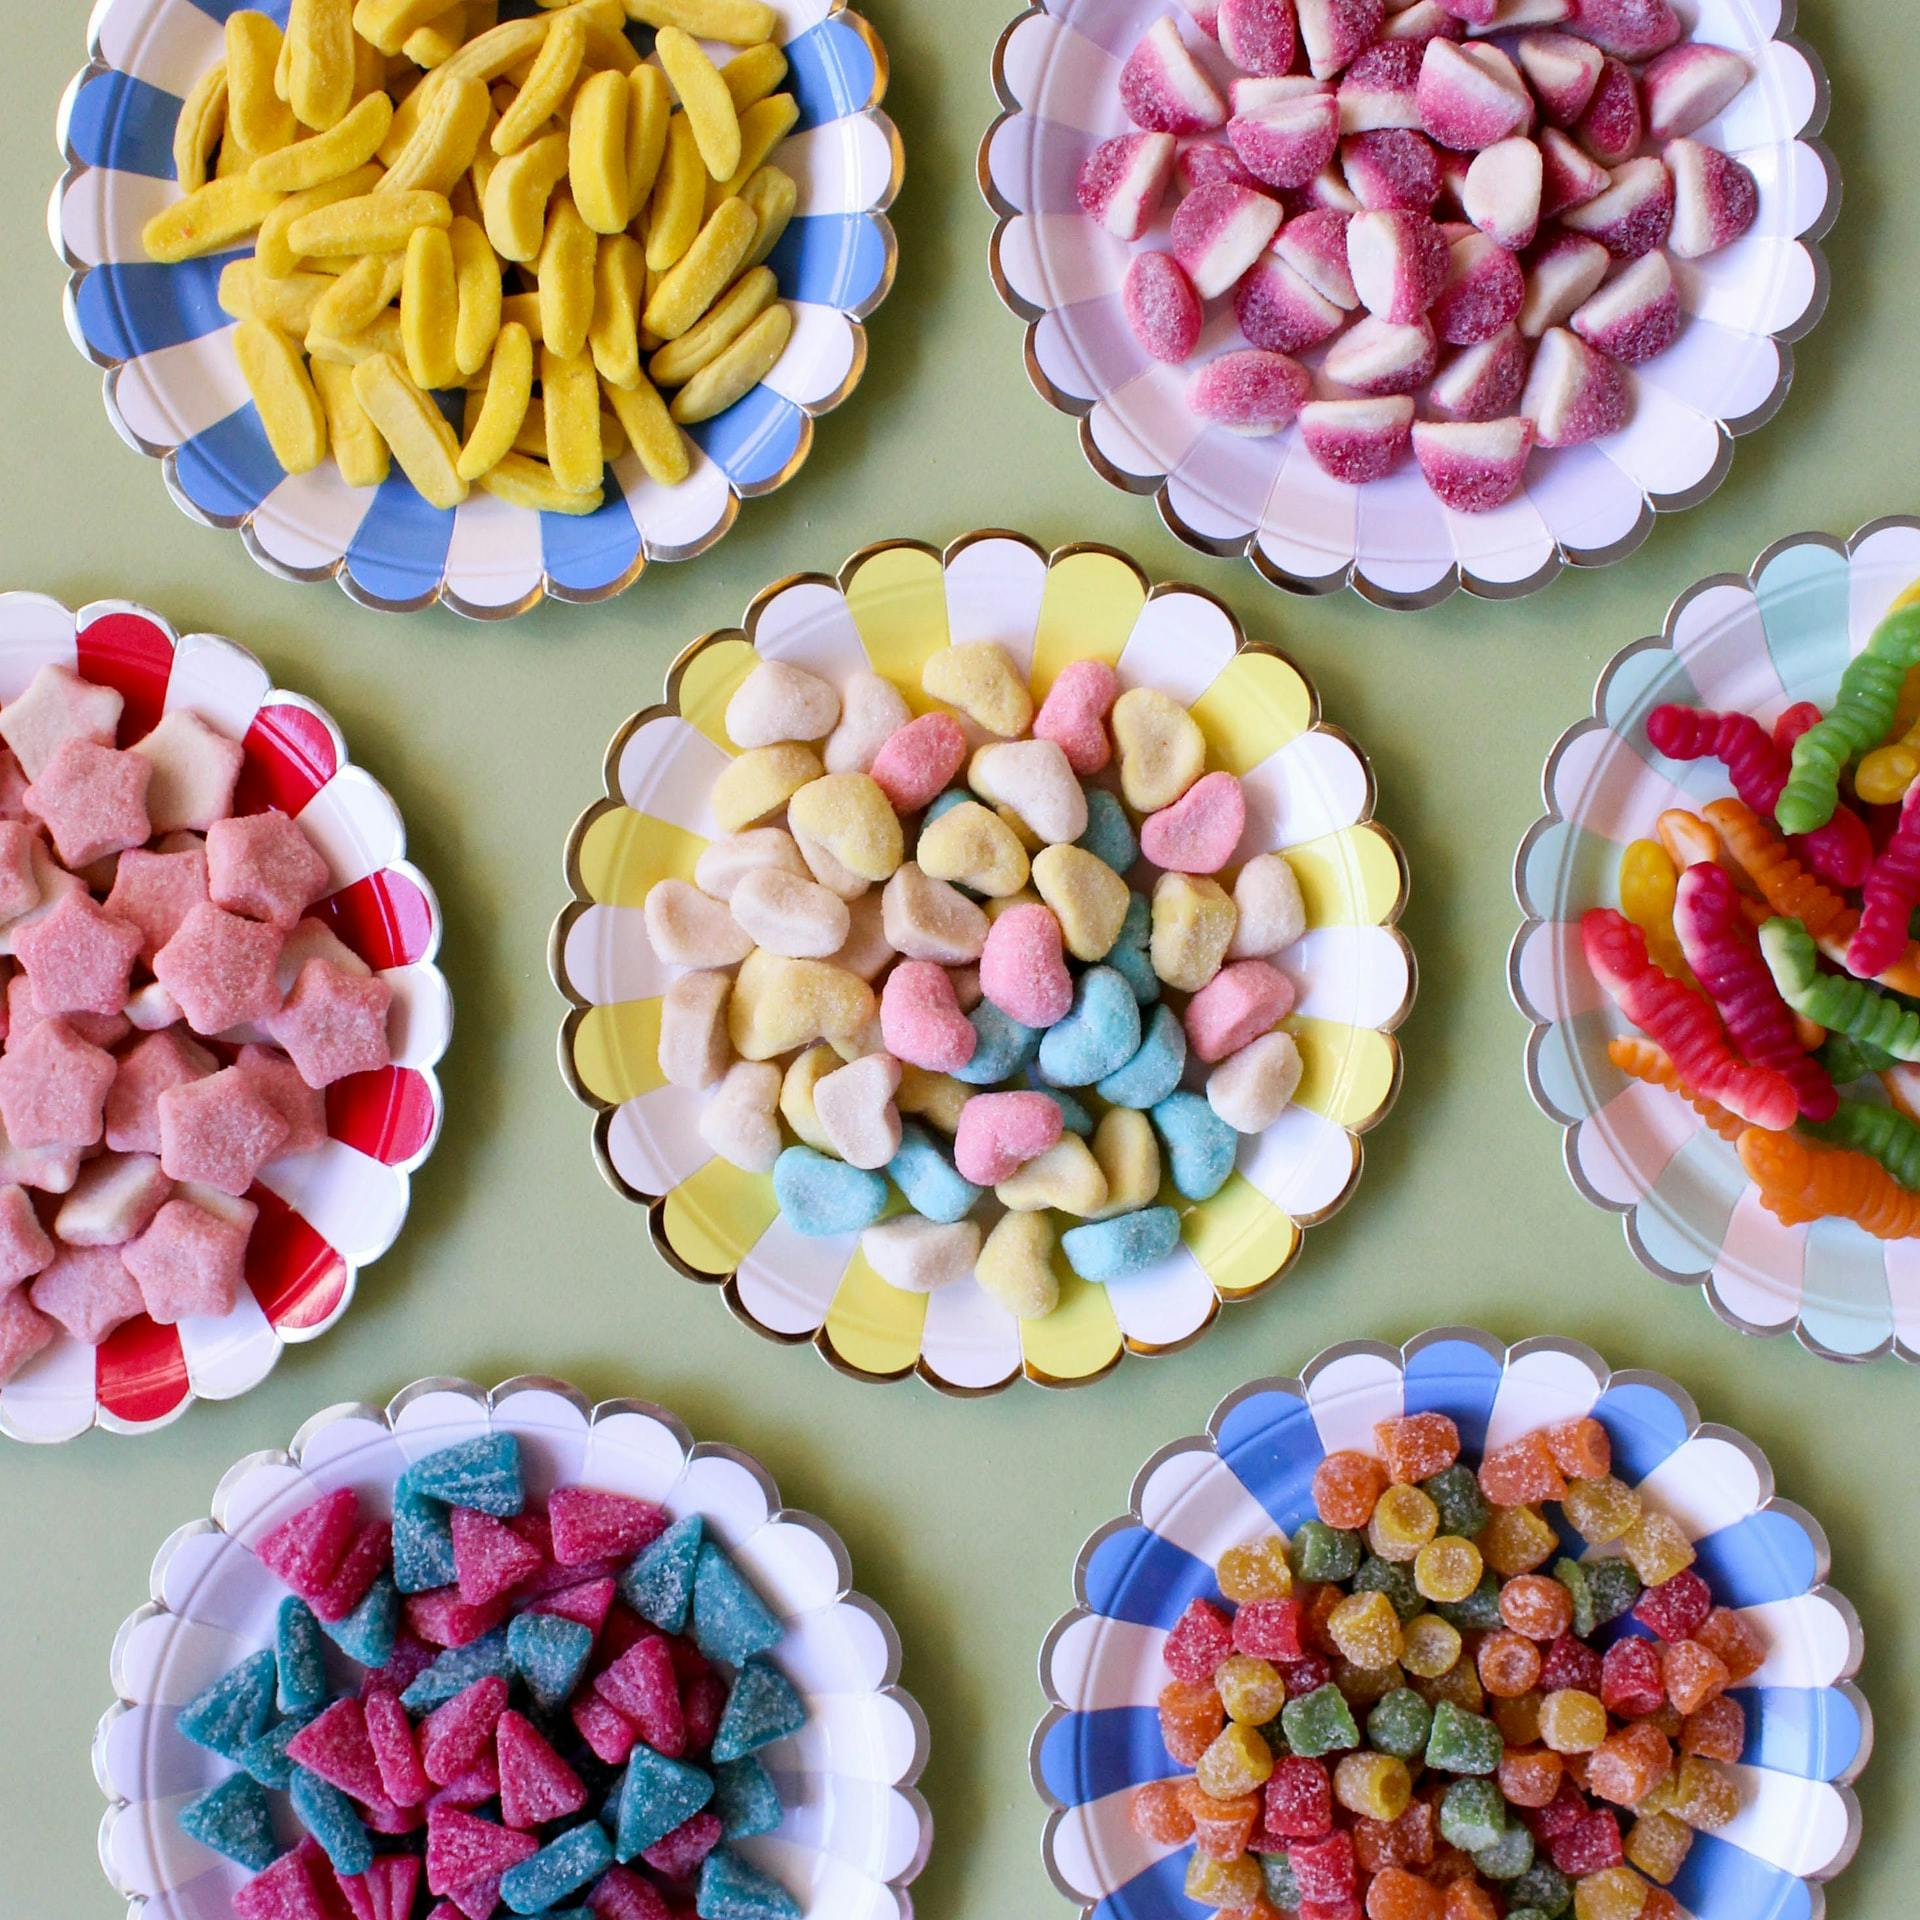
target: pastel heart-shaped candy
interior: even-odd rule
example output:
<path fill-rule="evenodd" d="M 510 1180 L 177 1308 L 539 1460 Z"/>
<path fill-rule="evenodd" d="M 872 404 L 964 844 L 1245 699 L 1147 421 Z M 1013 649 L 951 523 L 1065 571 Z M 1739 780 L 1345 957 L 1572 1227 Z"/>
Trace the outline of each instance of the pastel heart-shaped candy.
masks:
<path fill-rule="evenodd" d="M 1002 914 L 990 927 L 979 959 L 981 993 L 1010 1018 L 1029 1028 L 1049 1028 L 1066 1016 L 1073 1002 L 1073 981 L 1066 965 L 1062 931 L 1055 914 L 1043 904 L 1017 906 Z"/>
<path fill-rule="evenodd" d="M 1230 861 L 1245 829 L 1245 801 L 1240 781 L 1229 772 L 1217 771 L 1204 775 L 1176 802 L 1148 816 L 1141 824 L 1140 843 L 1144 857 L 1164 870 L 1200 874 L 1216 873 Z"/>
<path fill-rule="evenodd" d="M 1043 1093 L 1016 1091 L 979 1094 L 970 1099 L 962 1110 L 954 1145 L 956 1167 L 965 1178 L 982 1186 L 995 1185 L 1011 1176 L 1018 1168 L 1056 1144 L 1063 1133 L 1061 1109 Z"/>
<path fill-rule="evenodd" d="M 880 1000 L 881 1034 L 888 1052 L 898 1059 L 934 1072 L 949 1072 L 968 1064 L 977 1043 L 976 1031 L 959 1006 L 952 980 L 943 967 L 928 961 L 902 961 L 888 976 Z"/>
<path fill-rule="evenodd" d="M 1105 965 L 1088 968 L 1079 979 L 1070 1013 L 1047 1031 L 1041 1042 L 1038 1065 L 1043 1078 L 1063 1087 L 1089 1085 L 1121 1067 L 1134 1053 L 1142 1040 L 1139 1004 L 1124 975 Z"/>

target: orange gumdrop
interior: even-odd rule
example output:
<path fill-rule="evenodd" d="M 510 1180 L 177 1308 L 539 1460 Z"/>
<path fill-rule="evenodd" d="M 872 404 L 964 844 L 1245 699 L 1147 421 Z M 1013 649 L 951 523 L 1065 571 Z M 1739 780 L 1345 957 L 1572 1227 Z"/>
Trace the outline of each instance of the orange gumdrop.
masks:
<path fill-rule="evenodd" d="M 1546 1429 L 1545 1438 L 1557 1466 L 1566 1477 L 1590 1480 L 1605 1478 L 1611 1471 L 1611 1440 L 1606 1428 L 1597 1420 L 1588 1415 Z"/>
<path fill-rule="evenodd" d="M 1447 1414 L 1425 1412 L 1377 1422 L 1373 1430 L 1393 1482 L 1414 1485 L 1447 1470 L 1460 1456 L 1460 1438 L 1456 1423 Z"/>
<path fill-rule="evenodd" d="M 1730 1763 L 1739 1761 L 1744 1751 L 1746 1739 L 1746 1715 L 1739 1701 L 1723 1696 L 1708 1702 L 1684 1720 L 1678 1737 L 1683 1754 Z"/>
<path fill-rule="evenodd" d="M 1498 1698 L 1517 1698 L 1526 1694 L 1533 1688 L 1541 1673 L 1542 1655 L 1532 1640 L 1510 1630 L 1496 1630 L 1488 1634 L 1477 1650 L 1476 1667 L 1482 1684 L 1488 1693 Z"/>
<path fill-rule="evenodd" d="M 1388 1481 L 1386 1470 L 1375 1457 L 1355 1451 L 1339 1451 L 1326 1456 L 1314 1472 L 1311 1491 L 1318 1517 L 1327 1526 L 1351 1532 L 1365 1527 Z"/>
<path fill-rule="evenodd" d="M 1224 1727 L 1227 1713 L 1216 1690 L 1208 1683 L 1174 1680 L 1161 1690 L 1158 1701 L 1161 1736 L 1168 1753 L 1178 1764 L 1194 1766 Z"/>
<path fill-rule="evenodd" d="M 1595 1796 L 1619 1806 L 1634 1807 L 1668 1776 L 1673 1766 L 1669 1741 L 1658 1729 L 1643 1722 L 1621 1728 L 1609 1734 L 1588 1758 L 1588 1788 Z"/>
<path fill-rule="evenodd" d="M 1250 1793 L 1223 1800 L 1212 1799 L 1194 1780 L 1182 1782 L 1183 1797 L 1192 1822 L 1192 1839 L 1197 1852 L 1217 1860 L 1234 1860 L 1245 1854 L 1262 1806 L 1260 1795 Z"/>
<path fill-rule="evenodd" d="M 1510 1748 L 1503 1755 L 1497 1771 L 1497 1783 L 1507 1802 L 1519 1807 L 1540 1808 L 1550 1805 L 1559 1793 L 1564 1767 L 1562 1756 L 1548 1748 L 1515 1749 Z"/>
<path fill-rule="evenodd" d="M 1446 1895 L 1425 1879 L 1398 1866 L 1389 1866 L 1376 1876 L 1367 1891 L 1365 1909 L 1367 1920 L 1444 1920 Z"/>
<path fill-rule="evenodd" d="M 1143 1838 L 1161 1845 L 1184 1845 L 1193 1837 L 1194 1822 L 1184 1791 L 1184 1782 L 1170 1779 L 1146 1783 L 1136 1790 L 1130 1806 L 1130 1821 L 1135 1831 Z"/>
<path fill-rule="evenodd" d="M 1469 1880 L 1457 1880 L 1447 1890 L 1444 1920 L 1497 1920 L 1500 1910 L 1493 1897 L 1484 1886 Z"/>
<path fill-rule="evenodd" d="M 1719 1657 L 1728 1670 L 1732 1684 L 1736 1685 L 1752 1676 L 1765 1661 L 1766 1648 L 1759 1634 L 1744 1616 L 1723 1607 L 1715 1607 L 1692 1636 L 1698 1643 Z"/>
<path fill-rule="evenodd" d="M 1504 1447 L 1489 1451 L 1482 1459 L 1478 1479 L 1483 1495 L 1496 1507 L 1509 1508 L 1562 1499 L 1566 1490 L 1565 1479 L 1543 1434 L 1536 1431 Z"/>
<path fill-rule="evenodd" d="M 1731 1683 L 1731 1673 L 1719 1656 L 1696 1640 L 1684 1640 L 1662 1648 L 1662 1676 L 1671 1703 L 1682 1716 L 1690 1714 L 1725 1692 Z"/>
<path fill-rule="evenodd" d="M 1572 1598 L 1569 1590 L 1558 1581 L 1545 1576 L 1526 1574 L 1509 1579 L 1501 1589 L 1498 1606 L 1505 1626 L 1535 1642 L 1550 1643 L 1568 1631 L 1572 1622 Z"/>

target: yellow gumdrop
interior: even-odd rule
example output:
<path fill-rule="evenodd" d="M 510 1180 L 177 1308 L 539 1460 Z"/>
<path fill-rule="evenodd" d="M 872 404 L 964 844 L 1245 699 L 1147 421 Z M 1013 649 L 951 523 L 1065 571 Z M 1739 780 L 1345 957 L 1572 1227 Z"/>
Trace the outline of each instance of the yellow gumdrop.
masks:
<path fill-rule="evenodd" d="M 1286 1680 L 1269 1661 L 1244 1654 L 1232 1654 L 1216 1668 L 1212 1681 L 1232 1722 L 1260 1728 L 1277 1718 L 1286 1702 Z"/>
<path fill-rule="evenodd" d="M 832 1047 L 823 1043 L 809 1048 L 790 1064 L 783 1079 L 779 1099 L 779 1112 L 789 1128 L 802 1143 L 824 1154 L 834 1151 L 815 1110 L 813 1093 L 818 1081 L 844 1064 Z"/>
<path fill-rule="evenodd" d="M 823 961 L 790 959 L 755 948 L 740 965 L 729 1002 L 729 1037 L 736 1053 L 750 1061 L 768 1060 L 824 1038 L 829 1042 L 855 1034 L 877 1015 L 877 1003 L 871 988 L 852 973 Z"/>
<path fill-rule="evenodd" d="M 732 833 L 764 821 L 787 805 L 794 794 L 822 777 L 823 769 L 817 754 L 799 743 L 783 743 L 739 754 L 720 774 L 711 789 L 710 804 L 721 833 Z"/>
<path fill-rule="evenodd" d="M 1657 1510 L 1646 1510 L 1621 1538 L 1622 1553 L 1646 1586 L 1662 1585 L 1691 1565 L 1697 1556 L 1694 1548 L 1678 1524 L 1668 1515 Z"/>
<path fill-rule="evenodd" d="M 1222 1595 L 1236 1604 L 1287 1599 L 1293 1590 L 1288 1540 L 1276 1532 L 1227 1550 L 1216 1565 L 1216 1582 Z"/>
<path fill-rule="evenodd" d="M 921 1117 L 950 1135 L 957 1130 L 962 1108 L 976 1090 L 946 1074 L 933 1072 L 908 1063 L 903 1065 L 901 1082 L 895 1097 L 898 1108 L 904 1114 Z"/>
<path fill-rule="evenodd" d="M 883 789 L 865 773 L 825 775 L 796 791 L 789 802 L 790 825 L 795 832 L 807 834 L 827 849 L 848 871 L 870 882 L 884 882 L 898 867 L 905 854 L 901 823 Z"/>
<path fill-rule="evenodd" d="M 1342 1656 L 1358 1667 L 1371 1670 L 1398 1663 L 1404 1644 L 1401 1626 L 1390 1600 L 1379 1591 L 1365 1591 L 1348 1595 L 1335 1606 L 1327 1617 L 1327 1632 Z"/>
<path fill-rule="evenodd" d="M 1231 898 L 1215 880 L 1170 872 L 1161 874 L 1152 894 L 1150 952 L 1153 971 L 1164 983 L 1180 991 L 1196 992 L 1218 973 L 1238 917 Z"/>
<path fill-rule="evenodd" d="M 1483 1567 L 1482 1555 L 1470 1540 L 1444 1534 L 1428 1542 L 1419 1549 L 1413 1563 L 1415 1588 L 1423 1598 L 1441 1604 L 1464 1601 L 1479 1584 Z"/>
<path fill-rule="evenodd" d="M 1023 1322 L 1051 1315 L 1059 1303 L 1059 1287 L 1052 1263 L 1056 1237 L 1052 1222 L 1045 1212 L 1008 1212 L 985 1238 L 974 1273 L 987 1295 Z"/>
<path fill-rule="evenodd" d="M 1004 649 L 990 641 L 970 641 L 933 651 L 922 668 L 921 685 L 927 695 L 961 711 L 989 732 L 1004 738 L 1015 738 L 1027 730 L 1034 713 L 1032 696 Z"/>
<path fill-rule="evenodd" d="M 1335 1769 L 1334 1796 L 1341 1806 L 1364 1818 L 1380 1822 L 1395 1821 L 1408 1807 L 1412 1794 L 1412 1779 L 1405 1761 L 1381 1753 L 1349 1753 L 1341 1757 Z"/>
<path fill-rule="evenodd" d="M 1126 882 L 1105 863 L 1072 843 L 1045 846 L 1032 860 L 1032 883 L 1060 923 L 1066 945 L 1075 958 L 1089 962 L 1100 960 L 1110 951 L 1121 931 L 1131 896 Z"/>
<path fill-rule="evenodd" d="M 1231 1723 L 1211 1744 L 1196 1763 L 1195 1774 L 1202 1791 L 1216 1799 L 1231 1799 L 1257 1790 L 1271 1777 L 1274 1763 L 1272 1753 L 1263 1737 L 1254 1728 Z"/>
<path fill-rule="evenodd" d="M 1101 1117 L 1092 1136 L 1091 1151 L 1105 1178 L 1108 1193 L 1100 1215 L 1108 1218 L 1153 1205 L 1161 1183 L 1161 1158 L 1158 1142 L 1146 1113 L 1135 1109 L 1114 1107 Z"/>
<path fill-rule="evenodd" d="M 1204 769 L 1206 750 L 1205 736 L 1186 708 L 1158 689 L 1141 687 L 1122 693 L 1111 713 L 1111 727 L 1118 750 L 1122 791 L 1128 804 L 1142 813 L 1172 805 L 1193 785 Z"/>
<path fill-rule="evenodd" d="M 341 364 L 315 359 L 309 363 L 309 372 L 326 412 L 328 443 L 343 482 L 352 489 L 379 487 L 388 477 L 392 460 L 389 449 L 363 408 L 353 387 L 353 369 Z"/>
<path fill-rule="evenodd" d="M 976 801 L 967 801 L 953 807 L 922 828 L 915 855 L 923 871 L 934 878 L 956 882 L 995 899 L 1015 895 L 1025 886 L 1030 870 L 1029 855 L 1006 823 Z"/>
<path fill-rule="evenodd" d="M 1426 1613 L 1417 1616 L 1404 1626 L 1401 1665 L 1418 1678 L 1435 1679 L 1452 1670 L 1460 1661 L 1463 1645 L 1461 1633 L 1438 1614 Z"/>
<path fill-rule="evenodd" d="M 1082 1218 L 1089 1218 L 1105 1206 L 1108 1196 L 1107 1180 L 1086 1141 L 1076 1134 L 1064 1133 L 1056 1144 L 1025 1164 L 995 1188 L 996 1198 L 1012 1213 L 1054 1209 Z"/>

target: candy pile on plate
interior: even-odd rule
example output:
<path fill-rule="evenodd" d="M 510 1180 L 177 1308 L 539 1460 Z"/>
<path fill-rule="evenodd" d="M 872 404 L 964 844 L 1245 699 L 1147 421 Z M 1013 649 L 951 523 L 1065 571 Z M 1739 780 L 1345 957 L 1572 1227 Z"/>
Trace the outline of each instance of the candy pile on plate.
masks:
<path fill-rule="evenodd" d="M 1456 511 L 1490 511 L 1518 492 L 1532 447 L 1570 447 L 1620 430 L 1632 410 L 1630 368 L 1666 350 L 1681 331 L 1683 294 L 1667 255 L 1695 260 L 1738 239 L 1758 213 L 1757 182 L 1735 158 L 1693 138 L 1747 86 L 1750 68 L 1733 50 L 1683 40 L 1683 22 L 1664 0 L 1188 0 L 1194 44 L 1171 13 L 1158 19 L 1126 60 L 1118 87 L 1136 128 L 1096 147 L 1078 179 L 1079 205 L 1120 241 L 1144 239 L 1177 175 L 1183 193 L 1155 244 L 1132 255 L 1123 289 L 1128 320 L 1143 349 L 1164 363 L 1185 363 L 1198 346 L 1211 304 L 1229 297 L 1245 345 L 1205 361 L 1188 382 L 1187 404 L 1205 420 L 1243 434 L 1273 434 L 1298 420 L 1308 453 L 1335 480 L 1358 485 L 1385 477 L 1411 448 L 1432 491 Z M 1238 75 L 1221 87 L 1204 35 Z"/>
<path fill-rule="evenodd" d="M 309 909 L 332 890 L 326 864 L 299 823 L 280 811 L 234 812 L 244 750 L 190 710 L 170 709 L 144 737 L 118 748 L 122 694 L 49 663 L 0 714 L 0 955 L 5 984 L 0 1091 L 0 1382 L 64 1332 L 92 1346 L 142 1311 L 161 1324 L 228 1314 L 240 1292 L 257 1206 L 244 1196 L 270 1162 L 318 1148 L 328 1137 L 324 1090 L 338 1080 L 387 1066 L 390 988 Z"/>
<path fill-rule="evenodd" d="M 1237 1920 L 1270 1920 L 1276 1909 L 1324 1920 L 1676 1920 L 1682 1911 L 1668 1891 L 1698 1832 L 1722 1828 L 1739 1808 L 1738 1784 L 1721 1766 L 1742 1756 L 1746 1713 L 1728 1691 L 1758 1671 L 1765 1648 L 1747 1616 L 1716 1606 L 1681 1528 L 1612 1474 L 1608 1432 L 1590 1417 L 1533 1432 L 1467 1465 L 1451 1418 L 1420 1412 L 1375 1425 L 1375 1451 L 1331 1453 L 1313 1476 L 1314 1521 L 1228 1551 L 1215 1573 L 1221 1600 L 1195 1599 L 1167 1638 L 1159 1720 L 1169 1757 L 1194 1772 L 1139 1788 L 1131 1812 L 1141 1836 L 1163 1846 L 1192 1845 L 1186 1895 Z M 1578 1537 L 1592 1550 L 1577 1560 L 1562 1545 Z"/>
<path fill-rule="evenodd" d="M 798 1903 L 727 1844 L 773 1832 L 784 1818 L 780 1791 L 758 1755 L 805 1724 L 805 1705 L 770 1655 L 785 1637 L 780 1623 L 695 1513 L 677 1520 L 648 1501 L 581 1486 L 558 1487 L 543 1504 L 526 1498 L 517 1439 L 497 1432 L 416 1459 L 396 1482 L 391 1520 L 363 1518 L 351 1488 L 324 1495 L 261 1538 L 254 1551 L 293 1591 L 278 1610 L 272 1647 L 252 1654 L 179 1710 L 178 1731 L 237 1770 L 179 1810 L 182 1830 L 255 1874 L 232 1897 L 239 1920 L 484 1920 L 499 1910 L 569 1920 L 798 1920 Z M 296 1845 L 284 1845 L 277 1795 L 302 1830 Z"/>
<path fill-rule="evenodd" d="M 200 74 L 178 116 L 172 151 L 182 197 L 156 212 L 142 233 L 148 257 L 169 263 L 250 245 L 220 273 L 219 304 L 237 320 L 232 347 L 275 458 L 294 475 L 332 459 L 349 487 L 378 487 L 395 461 L 433 507 L 452 509 L 475 485 L 517 506 L 577 516 L 603 504 L 605 467 L 630 447 L 652 482 L 676 486 L 692 469 L 683 427 L 720 415 L 774 368 L 794 323 L 767 260 L 797 205 L 796 181 L 767 159 L 799 120 L 772 8 L 758 0 L 581 0 L 499 21 L 497 5 L 398 0 L 315 0 L 281 13 L 225 8 L 223 57 Z M 628 40 L 629 18 L 657 26 L 650 62 Z M 458 436 L 434 395 L 465 391 L 466 413 Z M 743 48 L 721 69 L 695 35 Z"/>
<path fill-rule="evenodd" d="M 1620 865 L 1620 909 L 1593 909 L 1582 918 L 1587 963 L 1641 1036 L 1615 1037 L 1608 1055 L 1623 1072 L 1681 1095 L 1736 1149 L 1765 1206 L 1786 1225 L 1841 1216 L 1883 1240 L 1920 1236 L 1920 956 L 1910 925 L 1920 894 L 1920 684 L 1904 687 L 1920 657 L 1920 604 L 1908 595 L 1846 668 L 1830 714 L 1807 702 L 1788 707 L 1769 728 L 1751 716 L 1663 705 L 1647 717 L 1650 744 L 1673 760 L 1719 759 L 1728 769 L 1737 795 L 1660 815 L 1657 839 L 1632 843 Z M 1840 798 L 1840 780 L 1849 763 L 1858 812 Z"/>
<path fill-rule="evenodd" d="M 1004 649 L 982 640 L 939 649 L 925 663 L 921 690 L 945 707 L 913 717 L 898 688 L 869 673 L 840 688 L 781 661 L 761 661 L 733 693 L 724 724 L 740 751 L 714 784 L 710 807 L 724 835 L 701 853 L 692 878 L 658 881 L 644 904 L 655 955 L 683 969 L 663 999 L 658 1058 L 669 1083 L 706 1091 L 699 1131 L 717 1155 L 771 1179 L 783 1217 L 804 1235 L 859 1234 L 867 1263 L 891 1285 L 923 1294 L 970 1275 L 1017 1317 L 1040 1317 L 1056 1307 L 1055 1244 L 1081 1278 L 1106 1283 L 1164 1260 L 1181 1238 L 1181 1212 L 1161 1200 L 1163 1162 L 1177 1199 L 1204 1201 L 1232 1174 L 1239 1138 L 1270 1127 L 1294 1096 L 1302 1061 L 1280 1021 L 1294 1006 L 1294 984 L 1273 962 L 1305 926 L 1300 887 L 1284 856 L 1259 854 L 1222 885 L 1246 830 L 1246 799 L 1233 773 L 1205 770 L 1206 740 L 1186 707 L 1153 687 L 1122 689 L 1109 666 L 1083 659 L 1063 669 L 1038 708 Z"/>

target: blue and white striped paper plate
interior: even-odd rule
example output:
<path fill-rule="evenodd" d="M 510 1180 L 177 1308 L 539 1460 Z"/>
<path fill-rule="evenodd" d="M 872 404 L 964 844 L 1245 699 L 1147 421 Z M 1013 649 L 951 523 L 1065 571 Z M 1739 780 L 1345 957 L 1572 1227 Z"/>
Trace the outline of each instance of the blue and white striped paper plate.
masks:
<path fill-rule="evenodd" d="M 275 462 L 229 347 L 230 321 L 217 304 L 218 278 L 232 251 L 172 266 L 148 262 L 139 238 L 146 220 L 177 197 L 170 141 L 184 93 L 221 52 L 225 18 L 240 0 L 99 0 L 89 25 L 88 62 L 63 96 L 56 133 L 67 164 L 49 207 L 50 236 L 70 272 L 63 310 L 75 346 L 104 371 L 107 414 L 123 440 L 160 461 L 168 489 L 186 514 L 206 525 L 236 529 L 259 564 L 287 579 L 334 579 L 358 602 L 397 612 L 441 602 L 472 618 L 510 618 L 544 598 L 596 602 L 625 590 L 651 561 L 690 559 L 715 544 L 732 524 L 742 499 L 773 491 L 796 473 L 810 450 L 814 420 L 849 396 L 867 364 L 864 320 L 889 292 L 896 266 L 896 237 L 884 211 L 899 190 L 904 162 L 898 133 L 879 107 L 887 82 L 886 56 L 870 26 L 837 0 L 774 0 L 800 120 L 772 157 L 799 185 L 798 211 L 770 260 L 796 321 L 787 350 L 763 383 L 724 413 L 692 429 L 694 470 L 674 489 L 649 481 L 630 452 L 610 469 L 605 505 L 588 518 L 533 513 L 478 492 L 453 512 L 430 508 L 398 471 L 376 491 L 348 489 L 332 465 L 291 478 Z M 284 22 L 291 0 L 255 0 L 260 9 Z M 507 0 L 504 15 L 531 12 L 532 0 Z"/>
<path fill-rule="evenodd" d="M 1373 1450 L 1373 1423 L 1406 1412 L 1438 1410 L 1454 1418 L 1470 1455 L 1547 1424 L 1591 1413 L 1611 1434 L 1616 1472 L 1685 1528 L 1717 1602 L 1747 1614 L 1769 1648 L 1764 1666 L 1734 1693 L 1748 1715 L 1747 1751 L 1734 1769 L 1742 1810 L 1721 1833 L 1699 1835 L 1671 1891 L 1694 1920 L 1818 1920 L 1821 1884 L 1844 1868 L 1859 1842 L 1860 1810 L 1849 1785 L 1868 1761 L 1872 1716 L 1852 1681 L 1864 1649 L 1854 1608 L 1828 1586 L 1828 1542 L 1810 1515 L 1775 1497 L 1772 1471 L 1757 1445 L 1730 1428 L 1701 1423 L 1692 1400 L 1673 1382 L 1646 1372 L 1612 1372 L 1593 1350 L 1563 1339 L 1535 1339 L 1507 1349 L 1480 1331 L 1443 1328 L 1398 1348 L 1360 1341 L 1329 1348 L 1297 1378 L 1252 1383 L 1222 1401 L 1204 1434 L 1174 1443 L 1149 1460 L 1133 1485 L 1129 1514 L 1094 1533 L 1075 1566 L 1076 1608 L 1054 1625 L 1041 1654 L 1041 1681 L 1050 1704 L 1031 1744 L 1031 1777 L 1050 1808 L 1043 1853 L 1054 1884 L 1094 1920 L 1209 1920 L 1181 1891 L 1189 1850 L 1144 1841 L 1127 1819 L 1134 1788 L 1179 1773 L 1163 1747 L 1154 1702 L 1167 1677 L 1161 1654 L 1166 1634 L 1194 1597 L 1218 1599 L 1212 1568 L 1226 1548 L 1312 1518 L 1311 1478 L 1323 1456 L 1341 1449 Z M 1641 1631 L 1628 1619 L 1602 1635 Z"/>

